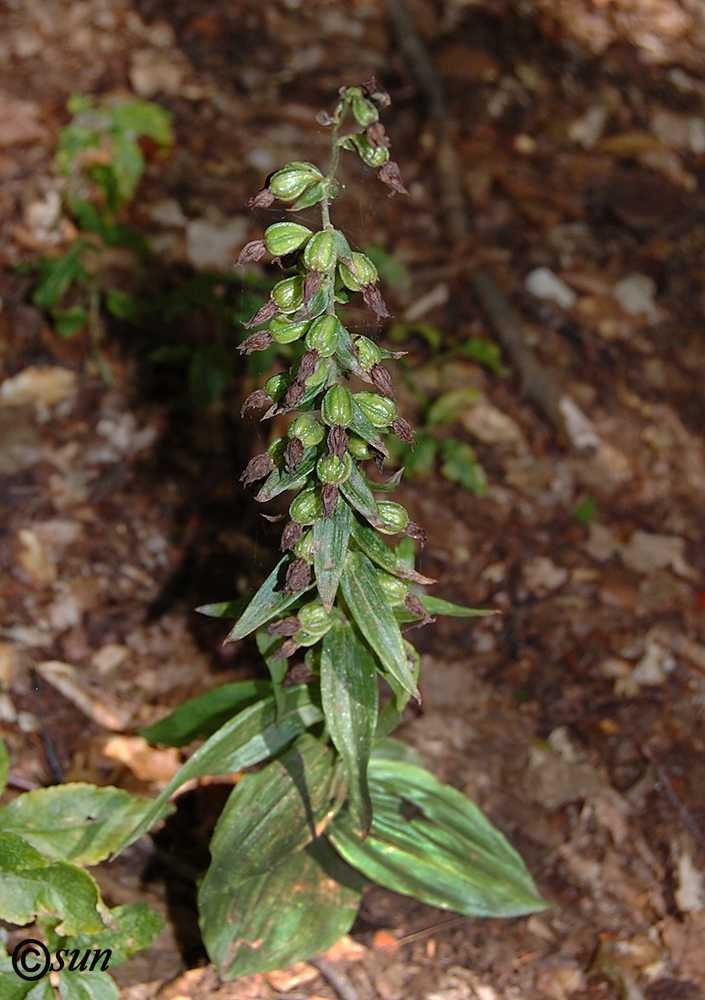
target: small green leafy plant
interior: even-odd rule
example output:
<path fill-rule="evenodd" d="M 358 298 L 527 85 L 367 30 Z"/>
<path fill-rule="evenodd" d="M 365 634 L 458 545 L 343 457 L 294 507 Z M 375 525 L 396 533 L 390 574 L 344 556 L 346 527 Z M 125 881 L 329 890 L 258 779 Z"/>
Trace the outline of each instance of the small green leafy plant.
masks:
<path fill-rule="evenodd" d="M 19 949 L 10 957 L 0 941 L 0 996 L 5 1000 L 52 1000 L 55 994 L 48 976 L 49 970 L 58 973 L 58 992 L 66 1000 L 117 1000 L 118 988 L 106 970 L 123 962 L 135 952 L 148 946 L 164 924 L 162 918 L 140 902 L 109 909 L 101 898 L 97 883 L 84 867 L 104 860 L 125 838 L 138 821 L 152 809 L 152 803 L 115 788 L 76 783 L 22 793 L 0 808 L 0 919 L 22 926 L 35 924 L 27 936 L 34 944 L 28 956 Z M 0 742 L 0 795 L 5 789 L 10 764 L 5 744 Z"/>
<path fill-rule="evenodd" d="M 139 254 L 145 251 L 145 243 L 134 230 L 120 221 L 120 213 L 133 198 L 145 168 L 142 144 L 149 141 L 162 151 L 170 148 L 174 141 L 168 112 L 151 102 L 125 98 L 111 98 L 98 105 L 89 97 L 73 96 L 67 106 L 73 118 L 70 124 L 60 130 L 55 162 L 65 178 L 63 193 L 64 207 L 76 232 L 58 257 L 41 259 L 38 266 L 38 279 L 32 295 L 34 305 L 49 312 L 57 333 L 64 338 L 71 338 L 87 331 L 92 357 L 109 383 L 111 376 L 101 354 L 104 311 L 120 319 L 132 319 L 138 308 L 132 295 L 106 283 L 106 257 L 110 249 L 124 248 Z"/>
<path fill-rule="evenodd" d="M 237 618 L 227 639 L 235 641 L 254 633 L 272 679 L 228 684 L 189 701 L 144 734 L 149 740 L 174 747 L 205 739 L 130 833 L 132 839 L 156 822 L 170 796 L 189 780 L 259 767 L 238 780 L 220 817 L 210 845 L 212 861 L 199 887 L 200 926 L 208 953 L 222 977 L 231 978 L 288 965 L 330 946 L 353 925 L 364 885 L 371 881 L 458 913 L 490 916 L 527 914 L 545 907 L 519 855 L 467 798 L 426 771 L 415 754 L 390 737 L 409 698 L 418 698 L 419 656 L 401 631 L 404 623 L 427 623 L 435 613 L 467 617 L 489 613 L 457 606 L 412 590 L 435 582 L 415 570 L 414 541 L 425 537 L 403 506 L 388 499 L 399 478 L 377 482 L 367 477 L 364 463 L 372 458 L 380 469 L 389 452 L 383 436 L 389 432 L 412 444 L 412 428 L 397 411 L 393 382 L 382 362 L 392 355 L 368 337 L 351 335 L 336 313 L 358 291 L 379 318 L 389 315 L 376 284 L 377 271 L 368 257 L 354 250 L 330 220 L 330 203 L 339 191 L 335 178 L 342 150 L 356 152 L 394 192 L 405 192 L 379 113 L 390 101 L 372 82 L 342 90 L 334 113 L 317 119 L 331 131 L 331 162 L 326 175 L 309 162 L 290 162 L 274 173 L 249 204 L 265 208 L 278 199 L 295 212 L 319 205 L 322 226 L 316 231 L 293 221 L 276 222 L 241 251 L 241 263 L 271 254 L 290 270 L 248 325 L 254 331 L 240 347 L 244 353 L 267 350 L 273 343 L 291 345 L 296 353 L 289 372 L 276 375 L 246 400 L 242 411 L 266 410 L 263 416 L 291 415 L 287 433 L 250 461 L 242 477 L 245 484 L 261 483 L 255 498 L 262 503 L 294 490 L 281 541 L 282 557 L 253 598 L 200 608 L 208 616 Z M 379 677 L 386 681 L 392 697 L 380 708 Z M 341 135 L 341 127 L 351 114 L 354 129 Z M 369 388 L 348 388 L 350 376 Z M 384 538 L 402 536 L 391 548 Z"/>

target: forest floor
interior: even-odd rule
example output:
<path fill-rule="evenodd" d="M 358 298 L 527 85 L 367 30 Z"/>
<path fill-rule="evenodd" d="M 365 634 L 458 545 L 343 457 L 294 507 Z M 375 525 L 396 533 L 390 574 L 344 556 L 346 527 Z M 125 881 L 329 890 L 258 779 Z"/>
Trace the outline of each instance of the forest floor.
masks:
<path fill-rule="evenodd" d="M 438 135 L 380 0 L 216 0 L 202 7 L 183 0 L 30 0 L 5 4 L 0 17 L 0 253 L 5 270 L 0 276 L 0 717 L 15 789 L 82 779 L 155 796 L 182 762 L 180 752 L 149 747 L 134 731 L 214 685 L 262 674 L 255 647 L 245 642 L 222 646 L 228 623 L 203 619 L 192 608 L 247 593 L 270 571 L 279 539 L 237 480 L 262 441 L 260 425 L 237 416 L 250 382 L 240 364 L 222 401 L 200 414 L 190 406 L 183 374 L 148 361 L 149 350 L 174 335 L 203 346 L 213 334 L 203 311 L 141 339 L 124 324 L 109 324 L 103 353 L 115 385 L 110 388 L 88 364 L 86 343 L 60 339 L 30 300 L 32 278 L 15 266 L 58 250 L 54 148 L 70 94 L 138 93 L 171 111 L 177 142 L 170 157 L 153 159 L 126 219 L 151 240 L 155 286 L 206 270 L 231 275 L 239 248 L 281 214 L 244 208 L 269 173 L 290 158 L 325 162 L 327 135 L 314 116 L 334 105 L 338 88 L 376 77 L 394 98 L 384 120 L 410 197 L 391 197 L 351 156 L 334 219 L 361 248 L 377 244 L 409 272 L 383 288 L 407 354 L 400 408 L 417 428 L 426 402 L 451 389 L 476 390 L 456 420 L 436 433 L 472 445 L 488 480 L 485 495 L 474 495 L 435 472 L 401 486 L 400 498 L 429 535 L 419 568 L 439 580 L 435 595 L 502 613 L 472 622 L 444 619 L 413 634 L 423 656 L 420 707 L 409 710 L 401 733 L 435 774 L 469 794 L 520 851 L 551 909 L 526 919 L 484 921 L 453 916 L 381 889 L 369 890 L 350 936 L 328 955 L 358 1000 L 696 1000 L 705 996 L 705 235 L 705 18 L 698 3 L 476 0 L 409 0 L 408 7 L 445 90 L 450 132 L 469 223 L 462 240 L 449 235 L 443 176 L 436 171 Z M 184 795 L 164 830 L 95 872 L 110 905 L 143 900 L 167 916 L 167 927 L 153 946 L 114 971 L 127 1000 L 336 997 L 334 987 L 311 965 L 222 984 L 207 963 L 196 930 L 193 883 L 179 875 L 184 863 L 201 869 L 224 786 L 203 784 Z M 472 337 L 492 343 L 493 319 L 471 284 L 477 269 L 491 274 L 516 311 L 530 358 L 586 418 L 576 434 L 547 419 L 530 379 L 507 354 L 494 372 L 461 351 Z M 215 285 L 238 319 L 254 311 L 247 288 Z M 129 267 L 117 260 L 110 265 L 130 281 Z"/>

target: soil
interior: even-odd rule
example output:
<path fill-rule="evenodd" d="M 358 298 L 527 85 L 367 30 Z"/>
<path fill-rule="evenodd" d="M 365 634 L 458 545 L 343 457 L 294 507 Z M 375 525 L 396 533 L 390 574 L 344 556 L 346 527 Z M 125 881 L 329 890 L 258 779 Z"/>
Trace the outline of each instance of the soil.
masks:
<path fill-rule="evenodd" d="M 412 282 L 387 282 L 383 292 L 408 354 L 399 381 L 400 411 L 419 426 L 419 388 L 429 401 L 449 389 L 476 389 L 476 401 L 437 433 L 473 446 L 489 486 L 477 496 L 435 474 L 403 484 L 398 497 L 429 534 L 418 568 L 439 580 L 435 595 L 501 613 L 469 622 L 442 618 L 412 635 L 423 656 L 420 706 L 409 709 L 400 736 L 419 750 L 431 771 L 470 795 L 520 851 L 552 909 L 525 919 L 483 921 L 444 913 L 381 889 L 369 890 L 351 934 L 320 963 L 222 984 L 206 960 L 196 929 L 193 875 L 207 865 L 207 837 L 228 788 L 205 783 L 181 796 L 175 819 L 95 874 L 110 905 L 142 900 L 167 916 L 167 927 L 153 946 L 114 971 L 126 999 L 328 997 L 393 1000 L 693 1000 L 705 996 L 705 648 L 704 439 L 705 15 L 697 2 L 407 0 L 408 12 L 442 83 L 469 233 L 462 242 L 448 235 L 446 176 L 437 170 L 438 129 L 381 0 L 216 0 L 204 6 L 161 0 L 14 0 L 0 12 L 0 255 L 0 474 L 0 720 L 12 760 L 10 794 L 64 780 L 95 781 L 154 797 L 181 764 L 179 752 L 150 747 L 135 732 L 211 686 L 264 674 L 256 649 L 248 642 L 221 645 L 228 625 L 196 614 L 194 607 L 243 595 L 261 583 L 275 559 L 279 533 L 237 481 L 243 466 L 278 429 L 238 415 L 253 382 L 240 359 L 222 401 L 199 413 L 190 403 L 183 371 L 155 364 L 149 353 L 173 335 L 196 347 L 212 342 L 211 319 L 203 311 L 141 331 L 107 320 L 102 354 L 115 384 L 106 386 L 81 339 L 62 340 L 31 302 L 32 277 L 16 266 L 59 251 L 66 233 L 51 212 L 61 182 L 52 161 L 70 94 L 134 93 L 159 103 L 173 115 L 177 146 L 166 159 L 154 154 L 126 219 L 150 240 L 155 256 L 146 277 L 119 258 L 109 260 L 117 279 L 155 294 L 204 269 L 223 276 L 216 292 L 238 319 L 251 314 L 256 293 L 231 281 L 237 252 L 282 212 L 244 207 L 270 172 L 290 158 L 325 162 L 327 134 L 314 117 L 334 105 L 338 88 L 375 77 L 393 96 L 385 121 L 409 196 L 392 196 L 350 156 L 334 219 L 360 248 L 376 244 L 407 269 Z M 478 269 L 491 273 L 518 316 L 524 343 L 558 392 L 579 407 L 589 432 L 587 449 L 552 423 L 513 360 L 495 373 L 458 350 L 473 337 L 492 343 L 494 320 L 471 286 Z M 377 330 L 363 311 L 350 310 L 356 328 Z M 432 348 L 421 324 L 431 324 L 442 337 Z"/>

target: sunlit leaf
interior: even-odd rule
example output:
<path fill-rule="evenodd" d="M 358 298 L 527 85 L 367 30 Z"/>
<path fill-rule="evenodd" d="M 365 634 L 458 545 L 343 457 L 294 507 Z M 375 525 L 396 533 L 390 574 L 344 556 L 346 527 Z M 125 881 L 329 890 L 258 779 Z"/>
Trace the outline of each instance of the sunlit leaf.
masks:
<path fill-rule="evenodd" d="M 128 960 L 135 952 L 148 947 L 164 925 L 164 917 L 150 910 L 146 903 L 132 903 L 110 909 L 110 928 L 106 928 L 95 934 L 81 933 L 62 942 L 62 946 L 70 951 L 76 949 L 83 953 L 88 950 L 110 951 L 109 967 L 112 968 Z M 93 968 L 102 968 L 99 963 Z"/>
<path fill-rule="evenodd" d="M 432 905 L 475 916 L 518 916 L 546 908 L 521 858 L 474 804 L 457 790 L 441 783 L 426 770 L 404 762 L 375 758 L 370 763 L 369 776 L 373 807 L 373 822 L 370 836 L 364 842 L 353 830 L 352 820 L 347 813 L 340 813 L 329 827 L 329 837 L 345 859 L 369 878 L 391 889 Z"/>
<path fill-rule="evenodd" d="M 77 971 L 72 972 L 66 971 L 59 973 L 59 992 L 62 1000 L 116 1000 L 119 996 L 119 990 L 113 978 L 106 972 Z"/>
<path fill-rule="evenodd" d="M 470 386 L 452 390 L 444 393 L 433 402 L 429 408 L 427 415 L 427 423 L 431 426 L 455 421 L 475 403 L 477 402 L 481 395 L 480 389 Z"/>

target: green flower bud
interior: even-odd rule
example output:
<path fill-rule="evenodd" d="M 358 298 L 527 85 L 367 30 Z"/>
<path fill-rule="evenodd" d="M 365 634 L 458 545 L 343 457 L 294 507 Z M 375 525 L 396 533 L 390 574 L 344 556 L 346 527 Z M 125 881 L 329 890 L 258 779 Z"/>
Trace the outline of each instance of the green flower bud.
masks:
<path fill-rule="evenodd" d="M 303 306 L 303 279 L 299 276 L 293 276 L 285 279 L 277 283 L 271 291 L 271 298 L 283 313 L 288 313 L 294 312 Z"/>
<path fill-rule="evenodd" d="M 311 322 L 307 321 L 296 323 L 289 322 L 284 316 L 278 315 L 271 320 L 269 326 L 269 332 L 273 340 L 279 344 L 287 344 L 295 341 L 299 339 L 305 334 Z"/>
<path fill-rule="evenodd" d="M 378 569 L 377 574 L 377 579 L 381 587 L 391 604 L 398 604 L 402 603 L 411 591 L 411 583 Z"/>
<path fill-rule="evenodd" d="M 349 390 L 344 386 L 337 384 L 328 390 L 322 402 L 321 409 L 321 415 L 323 422 L 329 426 L 336 424 L 347 428 L 353 417 L 353 397 Z"/>
<path fill-rule="evenodd" d="M 293 421 L 289 428 L 288 434 L 290 438 L 298 438 L 306 449 L 318 444 L 322 441 L 325 434 L 325 430 L 323 426 L 315 416 L 311 413 L 303 413 Z"/>
<path fill-rule="evenodd" d="M 320 493 L 315 487 L 311 486 L 303 490 L 292 502 L 289 508 L 289 512 L 291 519 L 302 525 L 310 525 L 322 517 L 323 511 Z"/>
<path fill-rule="evenodd" d="M 360 336 L 356 338 L 354 342 L 358 355 L 361 367 L 368 372 L 374 365 L 379 363 L 383 358 L 383 354 L 378 345 L 368 338 Z M 271 327 L 270 323 L 270 332 L 272 332 Z"/>
<path fill-rule="evenodd" d="M 306 336 L 306 345 L 309 350 L 317 350 L 321 357 L 329 357 L 334 354 L 338 346 L 340 326 L 337 316 L 325 315 L 317 318 L 312 322 Z"/>
<path fill-rule="evenodd" d="M 372 392 L 359 392 L 353 397 L 360 408 L 374 426 L 380 428 L 389 426 L 396 419 L 398 412 L 395 403 L 389 399 Z"/>
<path fill-rule="evenodd" d="M 404 530 L 407 526 L 409 522 L 409 515 L 405 508 L 400 504 L 390 501 L 377 501 L 377 507 L 384 525 L 378 529 L 386 534 L 394 534 Z"/>
<path fill-rule="evenodd" d="M 360 126 L 365 127 L 379 120 L 379 114 L 377 108 L 369 101 L 361 97 L 354 97 L 352 104 L 352 110 L 355 120 Z"/>
<path fill-rule="evenodd" d="M 316 469 L 319 480 L 325 484 L 340 485 L 348 480 L 352 471 L 352 460 L 349 454 L 346 452 L 343 458 L 339 458 L 335 455 L 330 455 L 320 458 L 317 463 Z"/>
<path fill-rule="evenodd" d="M 314 235 L 309 241 L 305 249 L 303 257 L 304 264 L 310 269 L 325 272 L 330 269 L 335 260 L 336 254 L 336 240 L 334 232 L 330 230 L 322 230 Z"/>
<path fill-rule="evenodd" d="M 283 256 L 300 248 L 312 235 L 312 231 L 306 227 L 292 222 L 284 221 L 269 226 L 264 235 L 264 241 L 268 251 L 275 256 Z"/>
<path fill-rule="evenodd" d="M 287 375 L 283 373 L 278 373 L 267 380 L 264 387 L 266 393 L 269 398 L 276 402 L 284 395 L 289 385 L 289 379 Z"/>
<path fill-rule="evenodd" d="M 349 435 L 348 444 L 348 450 L 352 457 L 358 460 L 366 460 L 371 458 L 371 453 L 368 444 L 361 438 L 356 435 Z"/>
<path fill-rule="evenodd" d="M 293 550 L 296 557 L 305 559 L 309 562 L 313 562 L 313 556 L 314 536 L 313 531 L 309 530 L 295 543 Z"/>
<path fill-rule="evenodd" d="M 267 454 L 276 465 L 283 456 L 287 443 L 287 439 L 284 437 L 279 437 L 270 444 L 267 450 Z"/>
<path fill-rule="evenodd" d="M 292 161 L 271 176 L 268 185 L 269 190 L 279 199 L 285 201 L 292 201 L 300 197 L 307 188 L 315 181 L 323 177 L 315 165 L 306 162 Z"/>
<path fill-rule="evenodd" d="M 378 276 L 376 268 L 370 259 L 364 255 L 357 252 L 353 252 L 352 259 L 357 273 L 355 274 L 347 264 L 341 262 L 338 266 L 341 279 L 346 288 L 352 291 L 358 291 L 365 285 L 371 284 L 376 281 Z"/>

